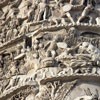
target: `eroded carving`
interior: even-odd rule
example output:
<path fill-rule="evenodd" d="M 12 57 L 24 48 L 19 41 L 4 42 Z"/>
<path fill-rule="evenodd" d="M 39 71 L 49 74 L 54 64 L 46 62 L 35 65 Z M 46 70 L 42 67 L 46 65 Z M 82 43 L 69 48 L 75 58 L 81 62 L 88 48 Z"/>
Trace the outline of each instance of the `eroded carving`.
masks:
<path fill-rule="evenodd" d="M 99 100 L 99 92 L 100 68 L 100 21 L 99 23 L 100 18 L 99 11 L 100 5 L 99 1 L 95 0 L 66 0 L 68 1 L 60 0 L 3 0 L 0 3 L 0 62 L 0 100 L 17 100 L 15 99 L 22 100 L 64 100 Z M 74 92 L 78 92 L 77 94 Z"/>

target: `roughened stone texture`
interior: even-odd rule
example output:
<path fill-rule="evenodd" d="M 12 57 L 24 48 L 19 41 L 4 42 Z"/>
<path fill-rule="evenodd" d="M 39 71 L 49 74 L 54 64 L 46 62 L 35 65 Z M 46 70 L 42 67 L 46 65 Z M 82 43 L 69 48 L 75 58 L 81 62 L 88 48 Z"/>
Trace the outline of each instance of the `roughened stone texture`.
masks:
<path fill-rule="evenodd" d="M 0 0 L 0 100 L 100 100 L 100 0 Z"/>

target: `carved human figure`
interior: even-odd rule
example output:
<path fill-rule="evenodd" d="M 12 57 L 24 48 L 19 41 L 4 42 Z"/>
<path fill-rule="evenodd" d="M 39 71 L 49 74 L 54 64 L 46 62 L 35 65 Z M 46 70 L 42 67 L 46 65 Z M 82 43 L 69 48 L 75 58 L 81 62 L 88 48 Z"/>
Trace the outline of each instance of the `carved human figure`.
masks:
<path fill-rule="evenodd" d="M 71 27 L 68 32 L 68 36 L 73 37 L 78 36 L 77 29 L 75 27 Z"/>
<path fill-rule="evenodd" d="M 21 51 L 23 48 L 23 46 L 19 45 L 17 45 L 17 51 L 16 49 L 17 57 L 20 53 L 21 55 Z"/>
<path fill-rule="evenodd" d="M 53 100 L 56 93 L 57 88 L 61 85 L 60 81 L 56 81 L 52 82 L 49 82 L 45 85 L 41 87 L 40 85 L 39 92 L 36 96 L 36 100 L 38 100 L 42 99 L 45 100 L 43 99 L 50 100 L 50 99 Z"/>
<path fill-rule="evenodd" d="M 89 5 L 87 5 L 84 9 L 82 13 L 77 22 L 78 25 L 82 20 L 83 19 L 87 17 L 89 17 L 90 20 L 89 21 L 90 25 L 92 21 L 91 19 L 93 19 L 89 16 L 89 12 L 92 11 L 93 11 L 93 6 Z"/>
<path fill-rule="evenodd" d="M 9 22 L 9 26 L 12 30 L 13 29 L 12 39 L 13 38 L 15 38 L 18 34 L 18 27 L 20 24 L 19 25 L 19 21 L 17 17 L 17 16 L 14 15 L 12 19 L 11 17 L 11 21 Z"/>
<path fill-rule="evenodd" d="M 11 18 L 11 21 L 9 21 L 9 27 L 12 28 L 17 28 L 19 24 L 18 21 L 18 19 L 16 15 L 12 15 L 14 16 Z"/>
<path fill-rule="evenodd" d="M 66 42 L 68 47 L 70 47 L 74 45 L 75 44 L 71 42 L 74 41 L 76 37 L 77 38 L 79 34 L 78 33 L 76 28 L 75 27 L 71 27 L 68 31 L 64 38 L 64 42 Z M 71 38 L 72 41 L 70 41 Z"/>
<path fill-rule="evenodd" d="M 53 23 L 57 25 L 58 25 L 58 20 L 54 15 L 55 8 L 53 7 L 51 7 L 50 10 L 51 14 L 50 12 L 51 17 L 47 20 L 50 22 L 50 25 L 54 24 Z"/>
<path fill-rule="evenodd" d="M 48 43 L 47 46 L 48 46 L 47 51 L 49 53 L 51 53 L 51 57 L 55 57 L 57 54 L 56 50 L 58 49 L 57 42 L 58 38 L 57 35 L 56 35 L 53 40 Z"/>
<path fill-rule="evenodd" d="M 27 22 L 32 22 L 34 20 L 35 14 L 35 7 L 30 7 L 32 8 L 29 8 L 28 14 L 28 18 Z"/>
<path fill-rule="evenodd" d="M 50 23 L 50 25 L 55 24 L 55 25 L 59 25 L 61 22 L 62 25 L 66 25 L 66 21 L 64 17 L 62 16 L 56 16 L 55 14 L 57 7 L 50 7 L 50 15 L 51 15 L 48 20 Z M 60 14 L 60 10 L 58 8 L 58 10 Z"/>
<path fill-rule="evenodd" d="M 19 78 L 16 77 L 18 76 L 15 76 L 13 77 L 12 78 L 9 82 L 8 86 L 5 88 L 4 92 L 5 92 L 16 84 L 19 84 L 18 83 Z M 17 83 L 16 82 L 17 79 Z"/>
<path fill-rule="evenodd" d="M 100 61 L 99 57 L 100 53 L 100 50 L 99 49 L 95 47 L 91 44 L 87 42 L 84 42 L 77 45 L 77 46 L 73 48 L 68 48 L 70 49 L 66 51 L 70 53 L 72 52 L 72 55 L 68 56 L 68 54 L 69 53 L 65 53 L 67 52 L 63 53 L 57 57 L 57 59 L 68 58 L 69 56 L 70 60 L 71 58 L 70 67 L 74 68 L 72 67 L 77 68 L 78 66 L 83 67 L 89 65 L 90 65 L 91 67 L 92 63 L 91 61 L 95 62 L 99 67 Z M 80 54 L 75 54 L 74 50 L 75 51 L 76 50 L 80 51 Z M 84 51 L 86 52 L 88 53 L 84 53 Z M 89 59 L 90 61 L 91 62 L 88 61 Z M 74 55 L 76 56 L 73 56 Z"/>
<path fill-rule="evenodd" d="M 63 6 L 62 7 L 63 13 L 68 17 L 72 24 L 75 24 L 75 22 L 70 13 L 71 8 L 72 10 L 72 5 L 71 4 L 67 4 Z"/>
<path fill-rule="evenodd" d="M 27 75 L 15 75 L 17 76 L 12 76 L 10 79 L 9 83 L 6 88 L 5 87 L 4 93 L 7 91 L 11 88 L 15 87 L 16 86 L 23 86 L 29 84 L 30 86 L 30 81 L 34 82 L 31 84 L 37 85 L 37 82 L 33 80 L 35 79 L 32 79 L 32 77 Z"/>
<path fill-rule="evenodd" d="M 28 24 L 23 25 L 20 29 L 20 33 L 19 31 L 18 35 L 24 35 L 28 33 L 29 32 L 29 28 L 30 24 L 26 23 Z"/>
<path fill-rule="evenodd" d="M 24 16 L 23 21 L 25 18 L 26 21 L 26 23 L 33 22 L 34 18 L 35 20 L 34 16 L 35 18 L 35 13 L 36 5 L 35 4 L 31 5 L 33 4 L 29 1 L 24 2 L 26 3 L 26 7 L 27 7 L 25 11 L 23 11 L 27 13 L 25 13 L 25 17 Z"/>
<path fill-rule="evenodd" d="M 0 36 L 1 40 L 3 43 L 6 42 L 6 34 L 8 30 L 9 29 L 5 26 L 2 30 L 2 32 Z"/>
<path fill-rule="evenodd" d="M 1 19 L 5 19 L 8 13 L 11 14 L 13 8 L 19 8 L 17 7 L 21 4 L 22 0 L 16 0 L 12 2 L 10 1 L 12 0 L 2 0 L 8 2 L 9 3 L 9 7 L 8 8 L 4 14 Z"/>
<path fill-rule="evenodd" d="M 13 29 L 11 29 L 7 31 L 6 37 L 6 41 L 8 41 L 12 39 Z"/>
<path fill-rule="evenodd" d="M 29 82 L 31 80 L 28 80 L 30 77 L 26 75 L 15 75 L 17 76 L 12 76 L 9 81 L 9 83 L 6 87 L 4 91 L 4 93 L 7 91 L 9 91 L 9 89 L 14 87 L 17 86 L 22 86 Z M 33 79 L 32 81 L 34 81 Z"/>
<path fill-rule="evenodd" d="M 100 17 L 97 17 L 96 20 L 96 24 L 99 25 L 100 25 Z"/>
<path fill-rule="evenodd" d="M 83 42 L 79 47 L 79 49 L 81 52 L 80 51 L 81 55 L 84 51 L 86 51 L 90 54 L 87 55 L 83 54 L 83 56 L 86 56 L 91 58 L 91 61 L 96 62 L 96 63 L 99 67 L 100 61 L 99 57 L 100 55 L 100 50 L 94 46 L 90 43 L 86 42 Z"/>
<path fill-rule="evenodd" d="M 8 8 L 6 12 L 5 12 L 3 16 L 5 16 L 3 19 L 3 21 L 1 25 L 4 26 L 5 24 L 9 24 L 7 23 L 12 20 L 12 18 L 13 20 L 15 16 L 19 13 L 19 9 L 17 8 Z"/>
<path fill-rule="evenodd" d="M 11 75 L 14 75 L 18 73 L 19 72 L 17 67 L 19 66 L 16 66 L 16 61 L 15 61 L 11 63 L 10 67 L 9 71 L 10 70 Z"/>
<path fill-rule="evenodd" d="M 41 0 L 43 1 L 39 3 L 38 6 L 39 11 L 37 19 L 37 21 L 44 20 L 46 20 L 48 16 L 49 7 L 48 4 L 48 0 Z"/>

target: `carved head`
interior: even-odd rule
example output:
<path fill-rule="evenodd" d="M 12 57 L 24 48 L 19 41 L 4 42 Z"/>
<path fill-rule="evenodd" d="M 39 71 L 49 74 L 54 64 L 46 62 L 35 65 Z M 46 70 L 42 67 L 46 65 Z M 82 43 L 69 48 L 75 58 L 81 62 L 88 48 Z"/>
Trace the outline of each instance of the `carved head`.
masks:
<path fill-rule="evenodd" d="M 84 49 L 88 47 L 89 45 L 89 43 L 87 42 L 83 42 L 80 47 L 82 49 Z"/>
<path fill-rule="evenodd" d="M 88 4 L 87 7 L 89 10 L 93 10 L 95 8 L 90 4 Z"/>
<path fill-rule="evenodd" d="M 71 27 L 68 32 L 70 35 L 70 36 L 73 35 L 75 36 L 77 33 L 77 29 L 75 27 Z"/>
<path fill-rule="evenodd" d="M 26 1 L 25 4 L 28 8 L 33 5 L 32 4 L 30 1 Z"/>

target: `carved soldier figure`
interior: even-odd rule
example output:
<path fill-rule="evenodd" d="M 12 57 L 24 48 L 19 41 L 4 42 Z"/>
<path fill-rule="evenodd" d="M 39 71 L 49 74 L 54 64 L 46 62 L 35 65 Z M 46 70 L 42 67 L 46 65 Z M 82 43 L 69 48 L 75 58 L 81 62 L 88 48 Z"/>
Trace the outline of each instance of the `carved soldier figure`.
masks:
<path fill-rule="evenodd" d="M 3 43 L 6 42 L 6 36 L 8 28 L 5 26 L 2 30 L 2 32 L 0 36 L 1 39 Z"/>
<path fill-rule="evenodd" d="M 22 52 L 23 46 L 21 45 L 17 45 L 17 55 L 21 54 Z"/>
<path fill-rule="evenodd" d="M 29 26 L 31 25 L 27 24 L 22 26 L 18 35 L 23 35 L 29 32 Z"/>
<path fill-rule="evenodd" d="M 48 4 L 48 0 L 42 0 L 42 2 L 40 2 L 38 6 L 39 12 L 37 20 L 38 21 L 42 20 L 46 20 L 48 16 L 49 7 Z"/>
<path fill-rule="evenodd" d="M 96 20 L 96 24 L 99 25 L 100 25 L 100 17 L 97 17 Z"/>
<path fill-rule="evenodd" d="M 14 75 L 18 73 L 18 69 L 16 65 L 16 61 L 15 61 L 11 63 L 10 67 L 9 71 L 10 70 L 11 75 Z"/>
<path fill-rule="evenodd" d="M 16 15 L 12 15 L 14 16 L 12 17 L 10 22 L 9 23 L 9 27 L 12 28 L 17 28 L 18 26 L 18 22 L 17 24 L 18 19 Z"/>
<path fill-rule="evenodd" d="M 36 5 L 35 4 L 31 5 L 33 4 L 29 1 L 24 2 L 26 3 L 27 9 L 25 10 L 26 14 L 24 18 L 22 19 L 25 19 L 27 23 L 28 22 L 32 22 L 34 20 L 35 14 Z M 26 19 L 27 19 L 28 20 L 26 20 Z"/>
<path fill-rule="evenodd" d="M 33 21 L 34 20 L 35 12 L 35 7 L 31 7 L 28 12 L 28 18 L 27 22 Z"/>
<path fill-rule="evenodd" d="M 58 39 L 57 34 L 52 41 L 47 44 L 48 47 L 47 52 L 51 54 L 51 57 L 55 57 L 57 55 L 56 50 L 58 49 L 57 42 Z"/>
<path fill-rule="evenodd" d="M 19 12 L 19 9 L 17 8 L 12 8 L 9 10 L 8 11 L 5 15 L 4 21 L 5 19 L 4 23 L 3 21 L 1 25 L 4 26 L 5 24 L 9 24 L 7 23 L 12 20 L 13 18 L 14 20 L 15 14 L 16 16 Z"/>
<path fill-rule="evenodd" d="M 83 11 L 77 22 L 78 25 L 81 21 L 83 19 L 87 17 L 89 17 L 90 19 L 89 13 L 89 12 L 93 10 L 93 7 L 91 5 L 87 5 Z M 89 23 L 93 22 L 90 20 Z"/>
<path fill-rule="evenodd" d="M 68 17 L 72 24 L 75 24 L 75 22 L 70 13 L 71 8 L 72 10 L 72 5 L 71 4 L 67 4 L 63 6 L 62 7 L 63 13 Z"/>
<path fill-rule="evenodd" d="M 6 41 L 7 41 L 11 40 L 13 32 L 13 29 L 9 29 L 7 32 L 6 37 Z"/>

